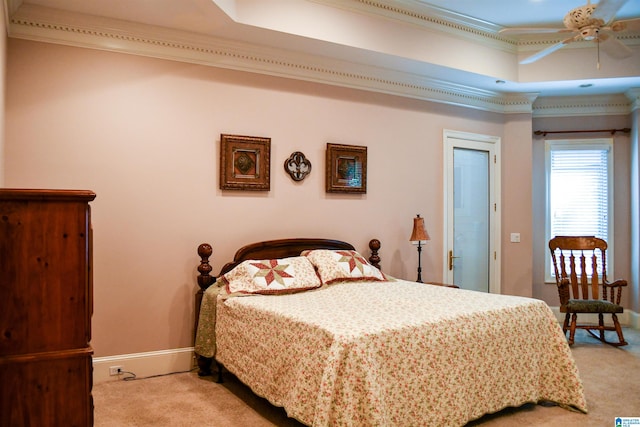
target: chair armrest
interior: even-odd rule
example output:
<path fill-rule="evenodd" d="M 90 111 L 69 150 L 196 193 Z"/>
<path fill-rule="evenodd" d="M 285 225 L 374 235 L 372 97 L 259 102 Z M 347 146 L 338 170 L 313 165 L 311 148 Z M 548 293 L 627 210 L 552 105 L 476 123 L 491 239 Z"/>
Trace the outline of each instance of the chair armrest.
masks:
<path fill-rule="evenodd" d="M 569 291 L 569 286 L 570 282 L 568 278 L 556 278 L 556 282 L 558 290 L 559 297 L 561 306 L 565 306 L 570 298 Z"/>
<path fill-rule="evenodd" d="M 620 304 L 621 297 L 622 293 L 622 287 L 627 287 L 627 281 L 623 279 L 619 279 L 611 283 L 607 282 L 602 282 L 603 288 L 603 295 L 604 299 L 608 299 L 609 301 L 618 305 Z M 609 298 L 607 298 L 607 289 L 611 289 L 610 290 Z M 617 292 L 613 292 L 615 288 L 617 288 Z"/>
<path fill-rule="evenodd" d="M 608 287 L 614 288 L 617 287 L 623 287 L 627 286 L 627 281 L 623 279 L 619 279 L 612 282 L 603 282 L 602 285 Z"/>

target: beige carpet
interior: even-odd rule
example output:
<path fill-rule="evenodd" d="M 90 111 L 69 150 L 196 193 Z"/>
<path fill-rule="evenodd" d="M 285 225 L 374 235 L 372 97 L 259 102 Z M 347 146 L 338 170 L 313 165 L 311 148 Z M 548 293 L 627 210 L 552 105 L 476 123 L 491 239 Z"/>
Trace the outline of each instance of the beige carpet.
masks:
<path fill-rule="evenodd" d="M 217 384 L 210 378 L 199 378 L 195 372 L 139 380 L 110 382 L 96 385 L 93 390 L 96 427 L 153 426 L 207 426 L 218 427 L 303 426 L 296 421 L 288 418 L 282 408 L 276 408 L 254 394 L 230 374 L 226 374 L 224 384 Z M 519 408 L 507 409 L 497 414 L 486 416 L 469 424 L 469 426 L 503 427 L 510 426 L 561 426 L 565 427 L 602 426 L 614 426 L 614 417 L 640 417 L 640 331 L 625 328 L 624 333 L 629 346 L 617 348 L 602 344 L 592 338 L 584 331 L 577 331 L 576 342 L 572 348 L 584 385 L 589 411 L 587 415 L 556 407 L 530 404 Z"/>

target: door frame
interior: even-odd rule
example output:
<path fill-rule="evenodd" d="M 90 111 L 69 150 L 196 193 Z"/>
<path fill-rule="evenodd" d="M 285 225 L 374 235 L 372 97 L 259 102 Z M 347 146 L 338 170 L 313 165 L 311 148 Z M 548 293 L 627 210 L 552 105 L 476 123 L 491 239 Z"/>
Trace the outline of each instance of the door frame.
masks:
<path fill-rule="evenodd" d="M 489 292 L 499 294 L 501 290 L 501 267 L 500 263 L 501 255 L 501 162 L 501 137 L 443 129 L 443 153 L 444 159 L 443 166 L 443 217 L 444 221 L 443 228 L 443 278 L 445 283 L 453 283 L 453 271 L 449 269 L 448 251 L 453 249 L 453 196 L 452 192 L 453 184 L 453 151 L 454 147 L 469 148 L 469 145 L 461 146 L 455 144 L 455 140 L 463 140 L 473 148 L 475 143 L 478 150 L 485 150 L 488 143 L 491 147 L 490 153 L 495 157 L 490 164 L 493 168 L 490 174 L 490 202 L 494 207 L 490 212 L 489 226 L 490 230 L 489 252 L 491 264 L 489 270 Z"/>

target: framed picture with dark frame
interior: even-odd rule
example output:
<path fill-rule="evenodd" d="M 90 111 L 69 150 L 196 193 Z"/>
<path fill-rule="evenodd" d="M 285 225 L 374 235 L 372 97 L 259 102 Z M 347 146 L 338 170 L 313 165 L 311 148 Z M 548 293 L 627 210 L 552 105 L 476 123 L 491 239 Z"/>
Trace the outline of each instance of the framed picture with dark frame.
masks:
<path fill-rule="evenodd" d="M 326 191 L 333 193 L 366 193 L 367 159 L 367 146 L 362 146 L 335 144 L 327 143 L 326 158 Z"/>
<path fill-rule="evenodd" d="M 221 134 L 220 163 L 220 190 L 243 190 L 266 191 L 270 190 L 270 138 L 260 137 Z"/>

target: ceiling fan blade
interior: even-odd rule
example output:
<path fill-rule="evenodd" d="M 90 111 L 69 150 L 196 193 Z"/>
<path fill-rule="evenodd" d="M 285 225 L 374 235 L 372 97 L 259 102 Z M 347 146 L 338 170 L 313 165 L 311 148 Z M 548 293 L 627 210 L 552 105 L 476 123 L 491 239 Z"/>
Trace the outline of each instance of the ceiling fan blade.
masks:
<path fill-rule="evenodd" d="M 606 24 L 609 23 L 615 16 L 619 10 L 628 0 L 600 0 L 590 18 L 597 19 L 601 19 L 605 25 Z"/>
<path fill-rule="evenodd" d="M 581 36 L 577 34 L 576 36 L 566 39 L 562 41 L 540 51 L 535 54 L 528 57 L 524 59 L 519 62 L 521 64 L 528 64 L 536 61 L 560 49 L 566 45 L 572 42 L 578 40 Z"/>
<path fill-rule="evenodd" d="M 632 55 L 632 50 L 614 36 L 610 36 L 605 34 L 601 34 L 599 38 L 600 45 L 605 52 L 610 56 L 617 59 L 623 59 L 628 57 Z"/>
<path fill-rule="evenodd" d="M 621 20 L 616 21 L 611 24 L 611 30 L 618 32 L 619 31 L 623 31 L 627 30 L 632 31 L 640 31 L 640 18 L 635 18 L 631 19 Z"/>
<path fill-rule="evenodd" d="M 551 33 L 555 33 L 568 32 L 572 31 L 565 28 L 555 28 L 533 27 L 510 27 L 506 28 L 502 28 L 499 32 L 501 34 L 532 34 Z"/>

